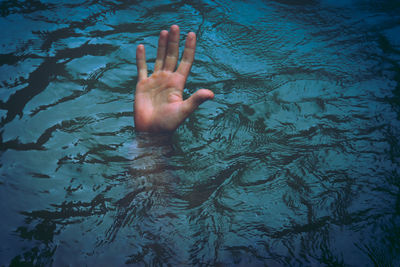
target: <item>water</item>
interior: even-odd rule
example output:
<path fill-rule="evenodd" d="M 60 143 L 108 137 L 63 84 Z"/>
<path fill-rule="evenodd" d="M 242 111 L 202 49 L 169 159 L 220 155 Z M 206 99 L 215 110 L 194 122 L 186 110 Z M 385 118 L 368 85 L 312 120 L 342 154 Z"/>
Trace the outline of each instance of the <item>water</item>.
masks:
<path fill-rule="evenodd" d="M 0 264 L 6 266 L 32 265 L 39 266 L 113 266 L 130 265 L 211 266 L 218 265 L 265 266 L 398 266 L 400 262 L 400 122 L 400 5 L 398 1 L 334 1 L 328 0 L 220 1 L 126 1 L 0 1 L 0 79 L 1 153 L 0 186 L 1 219 L 0 226 Z M 140 43 L 146 45 L 150 70 L 154 65 L 158 33 L 173 24 L 181 26 L 182 40 L 187 32 L 194 31 L 198 37 L 196 60 L 186 86 L 185 97 L 202 87 L 214 90 L 215 99 L 202 105 L 171 137 L 153 137 L 135 133 L 133 121 L 133 104 L 136 79 L 135 46 Z"/>

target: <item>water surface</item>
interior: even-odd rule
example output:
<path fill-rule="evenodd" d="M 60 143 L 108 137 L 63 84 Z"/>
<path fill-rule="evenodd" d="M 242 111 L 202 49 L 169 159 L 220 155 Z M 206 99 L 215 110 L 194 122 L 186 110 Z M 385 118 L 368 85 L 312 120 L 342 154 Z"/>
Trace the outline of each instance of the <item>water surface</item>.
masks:
<path fill-rule="evenodd" d="M 188 266 L 240 265 L 245 266 L 370 266 L 379 265 L 396 266 L 400 264 L 400 122 L 400 6 L 397 1 L 334 1 L 328 0 L 220 1 L 49 1 L 0 1 L 0 23 L 2 31 L 0 41 L 0 206 L 2 217 L 0 224 L 0 265 L 18 266 L 24 263 L 38 266 L 155 265 Z M 146 46 L 149 70 L 154 66 L 158 33 L 174 24 L 180 25 L 182 37 L 190 31 L 196 32 L 198 40 L 195 62 L 185 90 L 185 97 L 202 87 L 214 90 L 215 99 L 202 105 L 170 138 L 136 134 L 133 120 L 133 104 L 136 79 L 135 48 L 140 42 Z"/>

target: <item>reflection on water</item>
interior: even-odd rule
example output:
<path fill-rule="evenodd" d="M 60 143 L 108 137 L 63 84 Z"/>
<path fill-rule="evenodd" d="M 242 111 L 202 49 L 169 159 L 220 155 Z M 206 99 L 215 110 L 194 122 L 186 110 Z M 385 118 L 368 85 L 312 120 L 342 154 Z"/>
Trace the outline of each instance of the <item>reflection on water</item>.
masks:
<path fill-rule="evenodd" d="M 400 107 L 400 5 L 395 1 L 316 1 L 179 1 L 145 2 L 121 1 L 30 1 L 1 1 L 0 78 L 1 154 L 0 177 L 1 229 L 0 264 L 15 266 L 25 263 L 36 265 L 161 265 L 249 265 L 287 266 L 334 265 L 367 266 L 380 265 L 397 266 L 400 262 L 400 177 L 399 121 Z M 197 56 L 184 94 L 189 95 L 199 88 L 211 88 L 217 96 L 194 113 L 171 138 L 140 135 L 134 132 L 132 103 L 136 79 L 135 46 L 140 43 L 146 44 L 150 70 L 154 64 L 158 34 L 161 29 L 168 29 L 171 24 L 180 24 L 182 35 L 194 30 L 198 36 Z"/>

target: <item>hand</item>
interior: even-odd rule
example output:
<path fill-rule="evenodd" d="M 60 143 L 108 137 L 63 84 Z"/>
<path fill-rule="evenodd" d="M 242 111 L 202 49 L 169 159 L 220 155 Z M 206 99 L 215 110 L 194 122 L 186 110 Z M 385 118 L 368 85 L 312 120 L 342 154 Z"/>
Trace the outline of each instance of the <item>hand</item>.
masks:
<path fill-rule="evenodd" d="M 178 25 L 172 25 L 169 33 L 165 30 L 161 31 L 159 38 L 158 45 L 157 56 L 154 69 L 154 73 L 149 77 L 147 75 L 147 68 L 145 56 L 145 50 L 143 45 L 138 45 L 136 52 L 136 56 L 138 76 L 138 82 L 136 86 L 134 112 L 135 127 L 137 131 L 154 132 L 172 132 L 203 102 L 214 97 L 213 92 L 207 89 L 200 89 L 187 99 L 183 100 L 182 93 L 194 59 L 196 40 L 196 34 L 190 31 L 187 36 L 183 55 L 179 66 L 174 73 L 176 67 L 179 55 L 179 39 L 180 31 Z"/>

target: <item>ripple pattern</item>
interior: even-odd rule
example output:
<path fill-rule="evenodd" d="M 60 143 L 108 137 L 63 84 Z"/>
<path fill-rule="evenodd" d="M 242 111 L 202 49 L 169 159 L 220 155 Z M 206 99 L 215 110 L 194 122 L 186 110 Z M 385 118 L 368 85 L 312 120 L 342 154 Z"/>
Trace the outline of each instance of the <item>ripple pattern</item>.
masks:
<path fill-rule="evenodd" d="M 0 224 L 0 266 L 82 266 L 124 266 L 398 266 L 400 262 L 400 137 L 400 29 L 398 25 L 400 6 L 394 1 L 338 1 L 322 0 L 224 1 L 220 0 L 188 1 L 50 1 L 4 1 L 0 3 L 0 22 L 3 37 L 0 41 L 0 207 L 4 218 Z M 171 136 L 152 136 L 136 133 L 132 117 L 136 78 L 135 45 L 145 44 L 150 70 L 154 66 L 158 33 L 172 24 L 180 24 L 182 35 L 194 30 L 198 38 L 196 59 L 184 93 L 186 97 L 201 87 L 215 91 L 215 101 L 205 103 Z"/>

